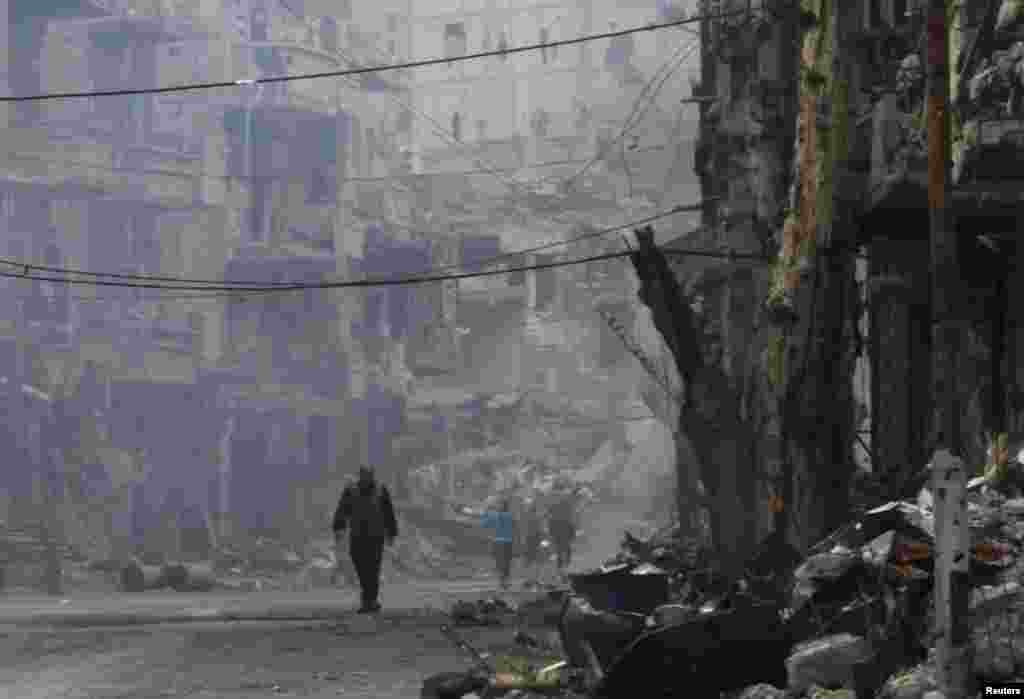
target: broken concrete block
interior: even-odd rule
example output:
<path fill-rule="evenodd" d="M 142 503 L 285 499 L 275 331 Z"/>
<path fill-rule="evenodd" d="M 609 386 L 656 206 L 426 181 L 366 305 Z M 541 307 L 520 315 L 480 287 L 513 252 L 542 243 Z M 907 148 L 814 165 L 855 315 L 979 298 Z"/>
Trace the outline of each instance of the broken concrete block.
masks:
<path fill-rule="evenodd" d="M 696 610 L 689 606 L 678 604 L 659 605 L 651 614 L 654 621 L 655 625 L 664 626 L 681 623 L 693 618 L 696 614 Z"/>
<path fill-rule="evenodd" d="M 805 692 L 813 686 L 828 687 L 853 686 L 853 667 L 869 659 L 872 655 L 870 645 L 866 639 L 848 634 L 839 634 L 815 640 L 798 647 L 790 656 L 786 663 L 789 689 L 793 692 Z"/>
<path fill-rule="evenodd" d="M 747 688 L 741 691 L 736 699 L 784 699 L 787 695 L 785 690 L 777 688 L 771 685 L 762 683 Z"/>
<path fill-rule="evenodd" d="M 1005 634 L 1001 637 L 997 635 L 979 639 L 975 641 L 973 670 L 978 677 L 992 681 L 1008 680 L 1014 676 L 1015 654 L 1013 640 Z"/>
<path fill-rule="evenodd" d="M 816 581 L 829 580 L 835 580 L 841 577 L 855 565 L 859 556 L 851 550 L 840 547 L 836 547 L 833 551 L 810 556 L 797 570 L 795 574 L 798 578 Z"/>
<path fill-rule="evenodd" d="M 898 674 L 891 677 L 886 681 L 879 695 L 880 699 L 921 699 L 936 687 L 934 675 L 923 666 L 910 671 Z"/>
<path fill-rule="evenodd" d="M 831 690 L 820 687 L 813 687 L 808 695 L 808 699 L 857 699 L 856 694 L 852 689 L 843 688 L 841 689 Z"/>

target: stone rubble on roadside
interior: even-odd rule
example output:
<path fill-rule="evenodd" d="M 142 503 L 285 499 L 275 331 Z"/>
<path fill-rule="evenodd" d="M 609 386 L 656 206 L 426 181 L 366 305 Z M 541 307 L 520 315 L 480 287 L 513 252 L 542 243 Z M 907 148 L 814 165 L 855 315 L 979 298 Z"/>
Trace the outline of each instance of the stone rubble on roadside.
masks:
<path fill-rule="evenodd" d="M 521 605 L 520 614 L 560 628 L 565 652 L 572 666 L 583 671 L 595 656 L 606 671 L 610 666 L 630 675 L 615 687 L 640 686 L 652 677 L 680 676 L 679 691 L 684 691 L 688 672 L 706 682 L 710 676 L 689 667 L 687 658 L 700 650 L 702 634 L 712 633 L 706 644 L 708 649 L 734 643 L 707 625 L 712 618 L 741 629 L 777 625 L 777 632 L 726 656 L 764 659 L 769 645 L 788 644 L 781 681 L 764 679 L 729 695 L 737 699 L 853 699 L 862 688 L 881 699 L 922 699 L 935 693 L 934 664 L 923 649 L 930 612 L 934 537 L 933 499 L 925 487 L 913 503 L 898 501 L 870 509 L 811 548 L 802 558 L 779 549 L 786 566 L 760 571 L 761 565 L 748 568 L 751 581 L 758 575 L 786 582 L 787 596 L 777 604 L 777 623 L 765 616 L 757 625 L 750 621 L 775 605 L 756 591 L 770 589 L 740 582 L 727 589 L 703 572 L 704 552 L 691 542 L 680 542 L 678 528 L 664 530 L 645 540 L 625 535 L 621 551 L 605 569 L 609 585 L 626 584 L 626 575 L 615 576 L 616 564 L 634 570 L 643 566 L 672 577 L 671 599 L 648 610 L 641 625 L 621 610 L 590 607 L 575 590 L 540 596 Z M 970 491 L 972 604 L 977 676 L 995 681 L 1019 678 L 1024 670 L 1024 639 L 1016 640 L 1024 621 L 1020 579 L 1024 579 L 1024 498 L 1009 499 L 982 483 Z M 1010 615 L 1019 621 L 1013 631 L 1001 629 L 995 620 Z M 612 626 L 624 633 L 617 645 L 607 643 Z M 621 696 L 621 691 L 601 695 L 600 684 L 592 697 Z M 465 607 L 466 616 L 482 617 L 477 610 Z M 588 626 L 570 618 L 574 609 L 578 619 L 590 619 Z M 675 637 L 691 639 L 684 644 L 668 640 Z M 608 594 L 606 600 L 622 599 L 622 595 Z M 591 653 L 580 651 L 583 640 Z M 773 672 L 765 663 L 764 674 Z"/>
<path fill-rule="evenodd" d="M 816 639 L 795 648 L 787 661 L 788 685 L 790 691 L 800 693 L 815 687 L 851 687 L 854 682 L 854 667 L 858 664 L 872 659 L 872 651 L 867 639 L 845 634 Z"/>
<path fill-rule="evenodd" d="M 936 688 L 935 677 L 931 665 L 923 664 L 913 669 L 896 674 L 887 679 L 880 692 L 879 699 L 921 699 Z"/>
<path fill-rule="evenodd" d="M 456 625 L 463 626 L 485 626 L 498 625 L 511 621 L 516 612 L 516 607 L 511 603 L 496 597 L 492 597 L 474 602 L 466 601 L 455 602 L 451 610 L 450 615 Z"/>
<path fill-rule="evenodd" d="M 737 694 L 736 699 L 786 699 L 787 695 L 786 691 L 768 684 L 758 684 L 748 687 Z"/>

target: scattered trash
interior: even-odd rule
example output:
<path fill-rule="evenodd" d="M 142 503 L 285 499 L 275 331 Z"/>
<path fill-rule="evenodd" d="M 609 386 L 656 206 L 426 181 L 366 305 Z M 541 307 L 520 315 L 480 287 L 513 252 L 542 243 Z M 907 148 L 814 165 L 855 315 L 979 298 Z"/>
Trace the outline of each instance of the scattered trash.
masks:
<path fill-rule="evenodd" d="M 593 699 L 635 696 L 639 687 L 652 696 L 715 696 L 724 691 L 736 699 L 851 699 L 855 696 L 876 696 L 886 699 L 919 699 L 935 689 L 933 662 L 928 656 L 935 551 L 933 499 L 927 487 L 920 488 L 913 502 L 896 501 L 861 509 L 856 518 L 800 554 L 779 535 L 769 535 L 738 580 L 726 580 L 715 571 L 707 551 L 697 542 L 683 540 L 679 527 L 669 527 L 643 539 L 626 532 L 619 555 L 602 567 L 570 576 L 571 590 L 552 590 L 522 604 L 517 611 L 520 625 L 557 626 L 563 654 L 556 682 L 537 663 L 524 665 L 488 657 L 489 669 L 449 677 L 455 689 L 472 688 L 482 697 L 527 697 L 587 690 Z M 1024 576 L 1024 500 L 982 483 L 968 493 L 971 543 L 972 624 L 1008 615 L 1024 595 L 1017 580 Z M 1008 634 L 989 633 L 982 642 L 975 632 L 976 674 L 994 681 L 1011 679 L 1015 669 L 1024 666 L 1024 643 Z M 479 602 L 458 604 L 451 612 L 456 623 L 493 623 L 501 611 Z M 530 629 L 517 628 L 511 640 L 525 652 L 544 653 L 552 648 Z M 542 679 L 553 683 L 549 691 L 538 686 Z"/>
<path fill-rule="evenodd" d="M 530 634 L 527 633 L 520 630 L 516 632 L 513 641 L 518 644 L 530 648 L 538 648 L 541 646 L 541 642 L 536 638 Z"/>
<path fill-rule="evenodd" d="M 645 615 L 649 614 L 657 607 L 669 601 L 669 583 L 668 574 L 663 570 L 649 563 L 637 565 L 624 563 L 612 566 L 607 566 L 595 571 L 570 575 L 570 583 L 574 591 L 583 597 L 596 608 L 616 612 L 630 612 Z"/>
<path fill-rule="evenodd" d="M 737 691 L 762 682 L 784 687 L 786 678 L 785 662 L 792 644 L 776 605 L 754 605 L 700 615 L 682 623 L 641 632 L 613 661 L 594 696 L 612 698 L 629 696 L 637 688 L 637 678 L 658 677 L 659 694 L 663 696 L 715 696 L 714 692 Z"/>
<path fill-rule="evenodd" d="M 736 699 L 785 699 L 787 695 L 786 691 L 775 687 L 771 685 L 762 683 L 748 687 L 740 692 Z"/>
<path fill-rule="evenodd" d="M 588 643 L 602 669 L 607 669 L 646 627 L 646 615 L 605 610 L 595 607 L 584 597 L 574 594 L 568 600 L 563 611 L 559 629 L 564 650 L 570 663 L 576 668 L 586 668 L 591 663 L 584 645 Z"/>
<path fill-rule="evenodd" d="M 506 601 L 495 597 L 474 602 L 462 601 L 455 603 L 451 610 L 450 615 L 456 625 L 480 625 L 484 626 L 501 624 L 509 620 L 510 616 L 516 612 L 516 608 Z"/>

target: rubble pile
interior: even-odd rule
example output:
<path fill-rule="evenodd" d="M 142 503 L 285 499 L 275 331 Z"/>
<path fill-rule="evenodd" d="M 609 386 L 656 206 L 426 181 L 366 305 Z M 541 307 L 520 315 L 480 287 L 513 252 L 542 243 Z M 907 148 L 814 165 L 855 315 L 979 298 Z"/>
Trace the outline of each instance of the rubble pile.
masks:
<path fill-rule="evenodd" d="M 304 591 L 357 585 L 354 568 L 346 555 L 339 562 L 333 539 L 328 537 L 312 540 L 301 548 L 267 537 L 259 537 L 244 545 L 223 545 L 213 550 L 211 560 L 182 563 L 163 556 L 150 555 L 124 562 L 112 561 L 92 561 L 90 567 L 108 573 L 113 571 L 117 587 L 124 591 L 137 592 L 165 589 L 188 591 L 222 589 L 242 592 L 281 589 Z M 385 550 L 384 581 L 390 583 L 414 579 L 461 578 L 474 577 L 486 562 L 466 553 L 459 542 L 443 534 L 420 526 L 399 515 L 400 537 Z"/>
<path fill-rule="evenodd" d="M 765 541 L 739 581 L 701 585 L 707 554 L 681 537 L 677 526 L 660 531 L 646 540 L 627 534 L 619 554 L 601 569 L 571 577 L 572 589 L 550 592 L 520 606 L 520 614 L 557 628 L 568 671 L 543 696 L 630 697 L 643 685 L 646 696 L 719 696 L 752 699 L 876 696 L 885 699 L 921 699 L 935 688 L 932 623 L 935 528 L 930 491 L 923 487 L 914 502 L 892 501 L 864 512 L 801 555 L 774 534 Z M 968 506 L 972 538 L 970 567 L 976 679 L 992 681 L 1018 680 L 1024 676 L 1024 593 L 1019 583 L 1024 571 L 1024 498 L 984 477 L 970 483 Z M 501 690 L 493 672 L 478 696 L 513 696 L 510 689 Z"/>
<path fill-rule="evenodd" d="M 494 597 L 473 602 L 465 601 L 456 602 L 449 614 L 457 626 L 479 626 L 498 625 L 510 619 L 516 612 L 515 606 L 508 602 L 499 598 Z"/>

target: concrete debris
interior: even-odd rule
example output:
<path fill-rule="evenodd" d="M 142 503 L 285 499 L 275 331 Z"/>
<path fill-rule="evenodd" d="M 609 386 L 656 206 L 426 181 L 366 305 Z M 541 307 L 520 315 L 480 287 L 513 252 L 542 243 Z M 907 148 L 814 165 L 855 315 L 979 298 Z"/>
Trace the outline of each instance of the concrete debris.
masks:
<path fill-rule="evenodd" d="M 879 694 L 879 699 L 921 699 L 936 688 L 935 676 L 931 667 L 927 665 L 920 665 L 911 670 L 898 673 L 889 678 L 884 684 Z"/>
<path fill-rule="evenodd" d="M 450 615 L 456 625 L 465 626 L 477 625 L 482 626 L 497 625 L 510 622 L 516 613 L 516 607 L 512 604 L 499 598 L 493 597 L 474 602 L 462 601 L 455 603 L 451 610 Z"/>
<path fill-rule="evenodd" d="M 735 699 L 851 699 L 855 696 L 877 696 L 883 699 L 920 699 L 935 689 L 933 661 L 927 660 L 932 598 L 934 524 L 931 494 L 924 488 L 913 503 L 897 501 L 868 509 L 800 556 L 781 536 L 771 535 L 746 567 L 745 577 L 729 583 L 709 572 L 707 551 L 693 541 L 684 541 L 678 528 L 669 528 L 644 539 L 626 533 L 620 554 L 599 569 L 570 576 L 572 590 L 552 590 L 522 604 L 518 611 L 519 624 L 557 628 L 569 674 L 596 699 L 628 696 L 657 677 L 659 694 L 713 696 L 725 692 Z M 1024 526 L 1024 498 L 1010 498 L 984 486 L 970 493 L 972 610 L 978 675 L 995 681 L 1015 678 L 1024 668 L 1024 643 L 993 630 L 990 621 L 1020 607 Z M 489 623 L 501 613 L 477 603 L 462 603 L 451 611 L 457 623 Z M 500 688 L 492 679 L 478 696 L 532 696 L 536 690 L 518 686 L 508 677 Z M 518 629 L 512 640 L 525 650 L 554 652 L 538 635 Z"/>
<path fill-rule="evenodd" d="M 751 686 L 743 690 L 737 695 L 736 699 L 786 699 L 787 695 L 785 690 L 777 688 L 771 685 L 764 683 Z"/>
<path fill-rule="evenodd" d="M 851 689 L 846 688 L 834 689 L 828 689 L 816 686 L 808 692 L 808 699 L 857 699 L 856 693 Z"/>
<path fill-rule="evenodd" d="M 854 668 L 857 664 L 873 659 L 870 645 L 866 639 L 846 634 L 842 634 L 814 640 L 795 649 L 787 661 L 788 687 L 791 692 L 804 692 L 814 686 L 825 687 L 852 687 L 854 683 Z"/>
<path fill-rule="evenodd" d="M 694 607 L 689 605 L 677 604 L 667 604 L 656 607 L 650 616 L 654 626 L 667 626 L 682 623 L 696 616 L 700 612 Z"/>
<path fill-rule="evenodd" d="M 668 574 L 663 570 L 650 564 L 620 564 L 570 576 L 570 582 L 574 591 L 596 608 L 616 612 L 626 612 L 647 616 L 657 607 L 668 602 L 670 595 Z"/>

